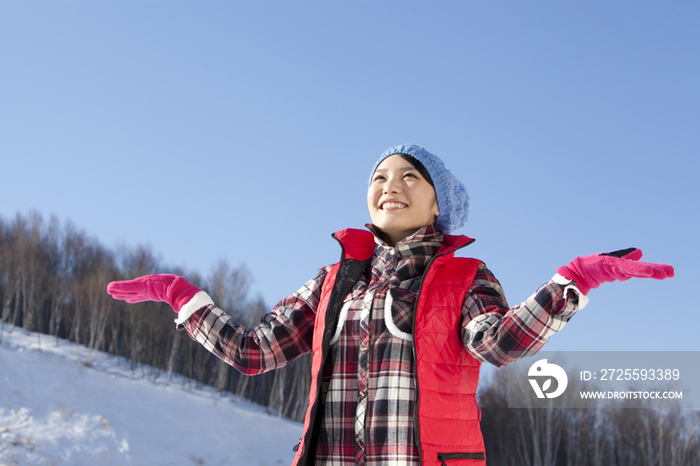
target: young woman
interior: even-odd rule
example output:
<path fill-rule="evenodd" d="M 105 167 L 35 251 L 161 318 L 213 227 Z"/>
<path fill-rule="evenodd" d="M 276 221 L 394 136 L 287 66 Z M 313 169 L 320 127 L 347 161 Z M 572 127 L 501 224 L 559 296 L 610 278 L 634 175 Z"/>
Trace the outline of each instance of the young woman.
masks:
<path fill-rule="evenodd" d="M 347 229 L 333 234 L 343 248 L 340 262 L 324 267 L 297 292 L 280 302 L 253 330 L 238 325 L 201 290 L 175 275 L 151 275 L 108 285 L 109 294 L 131 303 L 149 300 L 168 302 L 178 314 L 176 324 L 210 351 L 245 374 L 256 374 L 284 366 L 305 352 L 313 352 L 311 391 L 303 434 L 293 465 L 485 465 L 484 445 L 479 426 L 480 414 L 476 399 L 480 363 L 487 362 L 501 366 L 535 353 L 587 303 L 587 292 L 603 282 L 640 277 L 661 279 L 673 276 L 672 266 L 639 262 L 641 251 L 635 249 L 575 258 L 526 301 L 510 309 L 500 284 L 480 260 L 453 257 L 456 250 L 473 242 L 469 237 L 451 235 L 466 223 L 469 200 L 466 189 L 436 156 L 417 145 L 401 145 L 384 152 L 371 171 L 367 200 L 371 221 L 366 230 Z"/>

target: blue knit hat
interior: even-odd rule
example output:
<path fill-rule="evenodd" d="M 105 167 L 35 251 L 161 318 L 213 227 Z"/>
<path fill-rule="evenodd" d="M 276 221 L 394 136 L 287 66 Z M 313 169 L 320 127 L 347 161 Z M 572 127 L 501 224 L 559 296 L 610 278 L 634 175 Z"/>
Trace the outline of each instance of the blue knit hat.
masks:
<path fill-rule="evenodd" d="M 466 223 L 468 218 L 469 198 L 466 188 L 444 165 L 441 159 L 427 151 L 423 147 L 412 144 L 406 144 L 393 147 L 384 152 L 373 167 L 370 178 L 370 184 L 375 171 L 381 162 L 388 157 L 395 154 L 401 154 L 410 155 L 422 163 L 430 175 L 436 194 L 438 206 L 440 213 L 436 220 L 436 225 L 443 234 L 450 234 L 462 228 Z"/>

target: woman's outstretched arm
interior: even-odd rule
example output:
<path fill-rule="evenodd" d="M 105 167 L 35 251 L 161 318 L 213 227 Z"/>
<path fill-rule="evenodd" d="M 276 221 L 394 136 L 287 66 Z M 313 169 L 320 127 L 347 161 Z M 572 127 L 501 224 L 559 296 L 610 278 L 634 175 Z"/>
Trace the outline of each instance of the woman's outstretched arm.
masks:
<path fill-rule="evenodd" d="M 641 262 L 642 252 L 635 247 L 613 252 L 579 257 L 559 269 L 553 279 L 543 285 L 527 300 L 511 309 L 507 304 L 501 285 L 482 262 L 465 300 L 463 308 L 462 339 L 466 348 L 479 360 L 500 366 L 514 362 L 539 351 L 553 334 L 561 330 L 577 311 L 583 308 L 588 302 L 587 292 L 605 282 L 623 281 L 632 278 L 647 278 L 662 279 L 674 277 L 674 270 L 670 265 Z"/>
<path fill-rule="evenodd" d="M 256 328 L 247 328 L 237 323 L 224 311 L 216 306 L 208 294 L 179 276 L 164 274 L 148 275 L 131 280 L 111 282 L 106 290 L 115 298 L 131 303 L 147 301 L 167 302 L 179 316 L 175 321 L 179 329 L 185 329 L 191 337 L 217 356 L 243 373 L 251 375 L 282 367 L 311 349 L 316 310 L 320 300 L 320 290 L 331 266 L 329 266 L 320 269 L 315 277 L 307 282 L 296 292 L 282 301 L 268 314 L 263 317 Z"/>

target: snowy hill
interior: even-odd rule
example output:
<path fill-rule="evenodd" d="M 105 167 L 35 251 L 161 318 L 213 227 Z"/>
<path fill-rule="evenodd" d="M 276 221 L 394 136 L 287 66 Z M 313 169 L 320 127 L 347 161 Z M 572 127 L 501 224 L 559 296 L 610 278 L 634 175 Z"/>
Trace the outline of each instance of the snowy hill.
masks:
<path fill-rule="evenodd" d="M 149 466 L 228 465 L 243 466 L 290 465 L 293 458 L 292 448 L 301 436 L 302 424 L 272 416 L 262 407 L 229 395 L 225 398 L 213 389 L 188 390 L 182 377 L 174 377 L 168 386 L 164 373 L 154 381 L 150 368 L 131 370 L 128 361 L 99 353 L 89 367 L 82 363 L 87 358 L 87 348 L 62 340 L 57 345 L 55 339 L 16 328 L 8 334 L 6 324 L 0 324 L 0 452 L 0 466 L 46 465 L 51 466 L 109 466 L 116 465 Z"/>

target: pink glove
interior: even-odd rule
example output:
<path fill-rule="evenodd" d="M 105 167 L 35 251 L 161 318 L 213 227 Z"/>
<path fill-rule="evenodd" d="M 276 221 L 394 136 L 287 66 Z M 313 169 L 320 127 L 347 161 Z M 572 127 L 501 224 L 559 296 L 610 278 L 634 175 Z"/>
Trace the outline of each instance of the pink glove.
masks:
<path fill-rule="evenodd" d="M 574 258 L 568 265 L 558 268 L 557 273 L 570 280 L 575 281 L 580 291 L 585 295 L 592 289 L 598 287 L 601 283 L 627 280 L 634 277 L 643 278 L 665 279 L 674 276 L 674 269 L 670 265 L 640 262 L 638 261 L 642 256 L 642 250 L 635 248 Z"/>
<path fill-rule="evenodd" d="M 168 303 L 176 313 L 201 290 L 197 287 L 192 285 L 184 278 L 176 275 L 168 274 L 156 274 L 152 275 L 146 275 L 132 280 L 111 282 L 107 287 L 107 292 L 116 299 L 120 299 L 130 303 L 134 303 L 146 301 L 155 301 Z"/>

